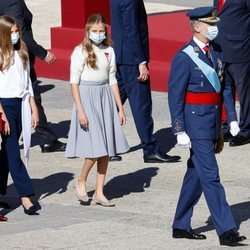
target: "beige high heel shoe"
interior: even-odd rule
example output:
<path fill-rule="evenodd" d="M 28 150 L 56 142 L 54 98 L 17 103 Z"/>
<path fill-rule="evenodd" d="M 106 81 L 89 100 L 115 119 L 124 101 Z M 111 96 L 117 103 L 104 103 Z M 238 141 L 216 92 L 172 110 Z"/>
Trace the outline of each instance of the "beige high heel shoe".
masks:
<path fill-rule="evenodd" d="M 92 198 L 91 205 L 100 205 L 106 207 L 113 207 L 116 205 L 110 201 L 106 201 L 108 202 L 100 200 L 98 197 L 94 196 Z"/>
<path fill-rule="evenodd" d="M 75 183 L 75 188 L 76 194 L 79 200 L 86 203 L 87 201 L 88 203 L 89 199 L 88 195 L 86 195 L 82 196 L 80 193 L 79 183 L 78 182 L 78 178 L 76 178 Z"/>

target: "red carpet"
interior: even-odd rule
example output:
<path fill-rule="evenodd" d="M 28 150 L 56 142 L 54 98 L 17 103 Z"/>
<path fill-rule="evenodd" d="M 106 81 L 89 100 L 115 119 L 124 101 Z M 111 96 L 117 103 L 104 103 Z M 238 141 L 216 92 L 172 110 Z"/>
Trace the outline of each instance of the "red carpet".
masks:
<path fill-rule="evenodd" d="M 151 83 L 151 89 L 155 91 L 159 91 L 163 92 L 167 91 L 167 83 L 171 61 L 174 55 L 191 37 L 191 32 L 185 12 L 176 12 L 174 13 L 152 15 L 148 16 L 149 33 L 150 41 L 150 56 L 151 60 L 149 65 L 150 69 Z M 36 61 L 36 69 L 39 77 L 54 78 L 54 79 L 69 80 L 69 74 L 70 56 L 74 47 L 82 41 L 84 34 L 83 29 L 62 27 L 51 28 L 51 51 L 57 56 L 57 60 L 55 64 L 49 65 L 39 60 Z"/>

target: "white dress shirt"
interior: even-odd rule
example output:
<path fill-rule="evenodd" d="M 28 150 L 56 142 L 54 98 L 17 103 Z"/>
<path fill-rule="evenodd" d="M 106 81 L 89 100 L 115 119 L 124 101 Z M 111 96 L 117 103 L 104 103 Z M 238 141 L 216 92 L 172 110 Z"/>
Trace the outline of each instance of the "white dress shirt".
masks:
<path fill-rule="evenodd" d="M 27 165 L 29 157 L 29 151 L 31 136 L 31 112 L 29 100 L 30 96 L 34 96 L 33 92 L 32 85 L 29 74 L 29 69 L 24 69 L 22 61 L 17 51 L 14 51 L 14 55 L 12 64 L 11 64 L 10 68 L 0 72 L 0 98 L 22 98 L 22 125 L 23 133 L 24 153 L 26 165 Z"/>
<path fill-rule="evenodd" d="M 22 98 L 27 91 L 29 92 L 31 96 L 34 96 L 33 92 L 32 85 L 29 75 L 29 70 L 24 70 L 23 64 L 21 59 L 17 51 L 14 51 L 14 56 L 13 61 L 9 69 L 2 71 L 0 71 L 0 98 L 12 98 L 16 97 L 18 98 Z"/>

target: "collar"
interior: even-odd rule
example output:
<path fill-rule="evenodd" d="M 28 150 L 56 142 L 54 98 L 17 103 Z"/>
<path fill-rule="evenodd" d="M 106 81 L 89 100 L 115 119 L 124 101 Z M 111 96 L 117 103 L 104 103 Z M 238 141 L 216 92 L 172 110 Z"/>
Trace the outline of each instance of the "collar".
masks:
<path fill-rule="evenodd" d="M 203 49 L 204 47 L 208 45 L 209 44 L 206 44 L 204 43 L 194 36 L 193 37 L 194 42 L 198 45 L 202 52 L 205 54 L 205 51 Z"/>

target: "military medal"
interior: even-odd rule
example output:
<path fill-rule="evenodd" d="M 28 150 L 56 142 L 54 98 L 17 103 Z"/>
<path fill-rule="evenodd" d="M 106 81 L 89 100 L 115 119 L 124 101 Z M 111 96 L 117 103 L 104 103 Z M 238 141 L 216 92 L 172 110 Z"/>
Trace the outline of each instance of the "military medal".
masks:
<path fill-rule="evenodd" d="M 193 47 L 195 52 L 197 53 L 201 50 L 200 49 L 199 47 Z"/>
<path fill-rule="evenodd" d="M 218 76 L 221 83 L 223 80 L 223 75 L 224 73 L 222 61 L 218 58 L 217 60 L 218 70 L 219 68 L 218 72 Z"/>

